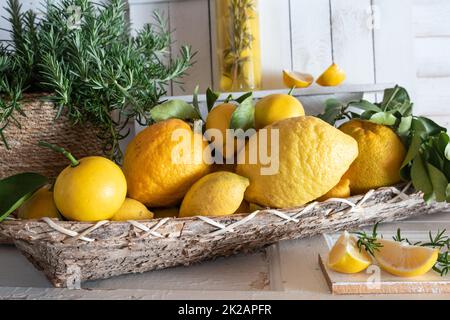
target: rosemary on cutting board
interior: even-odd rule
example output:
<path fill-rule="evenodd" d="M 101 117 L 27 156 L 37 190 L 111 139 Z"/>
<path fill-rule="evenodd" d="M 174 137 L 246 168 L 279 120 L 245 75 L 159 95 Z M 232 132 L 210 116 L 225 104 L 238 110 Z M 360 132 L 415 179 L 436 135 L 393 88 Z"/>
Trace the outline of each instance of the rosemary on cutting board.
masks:
<path fill-rule="evenodd" d="M 408 238 L 402 236 L 400 227 L 398 228 L 395 235 L 391 238 L 397 242 L 403 242 L 410 245 L 428 247 L 440 250 L 437 261 L 433 267 L 433 270 L 443 276 L 447 275 L 450 270 L 450 237 L 446 235 L 446 230 L 438 231 L 434 236 L 430 230 L 428 236 L 428 240 L 426 241 L 411 242 Z M 382 236 L 377 233 L 378 223 L 376 223 L 373 227 L 371 234 L 363 231 L 352 232 L 357 238 L 357 245 L 360 250 L 364 250 L 374 257 L 375 251 L 379 251 L 382 245 L 378 240 Z"/>
<path fill-rule="evenodd" d="M 4 131 L 10 125 L 20 126 L 21 117 L 26 116 L 20 102 L 23 92 L 50 92 L 48 99 L 54 102 L 58 110 L 58 116 L 64 114 L 75 124 L 82 124 L 88 122 L 101 129 L 100 137 L 104 143 L 104 151 L 113 159 L 120 161 L 122 155 L 118 143 L 128 134 L 122 130 L 128 121 L 134 118 L 142 124 L 146 125 L 152 122 L 150 114 L 151 109 L 160 103 L 160 98 L 166 94 L 167 85 L 172 81 L 177 82 L 191 65 L 193 54 L 189 46 L 182 46 L 178 56 L 170 60 L 169 51 L 171 43 L 171 35 L 166 22 L 158 12 L 154 13 L 154 23 L 145 25 L 135 36 L 130 36 L 130 25 L 126 18 L 125 0 L 109 0 L 94 4 L 91 0 L 73 0 L 47 1 L 44 6 L 43 15 L 38 20 L 32 11 L 22 12 L 19 0 L 8 0 L 6 9 L 11 25 L 11 41 L 0 45 L 0 136 L 4 145 L 8 147 Z"/>

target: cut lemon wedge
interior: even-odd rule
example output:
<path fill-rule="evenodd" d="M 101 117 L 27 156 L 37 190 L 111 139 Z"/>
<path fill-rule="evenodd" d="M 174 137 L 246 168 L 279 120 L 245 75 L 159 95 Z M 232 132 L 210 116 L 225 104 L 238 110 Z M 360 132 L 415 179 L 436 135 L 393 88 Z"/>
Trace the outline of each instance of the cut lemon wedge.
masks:
<path fill-rule="evenodd" d="M 328 261 L 328 267 L 338 272 L 347 274 L 356 273 L 360 272 L 366 269 L 372 262 L 371 257 L 363 250 L 360 251 L 357 245 L 357 239 L 345 231 L 339 238 L 331 250 L 329 254 Z"/>
<path fill-rule="evenodd" d="M 298 88 L 304 88 L 308 87 L 313 83 L 314 79 L 312 75 L 304 73 L 302 73 L 294 71 L 283 70 L 283 76 L 284 84 L 289 88 L 295 87 Z"/>
<path fill-rule="evenodd" d="M 344 82 L 346 78 L 346 74 L 345 73 L 337 64 L 333 63 L 317 80 L 316 83 L 322 86 L 337 86 Z"/>
<path fill-rule="evenodd" d="M 380 267 L 387 272 L 400 277 L 413 277 L 422 275 L 428 272 L 434 265 L 437 261 L 439 250 L 420 246 L 415 246 L 402 242 L 398 242 L 390 240 L 379 239 L 378 242 L 383 246 L 373 253 Z"/>

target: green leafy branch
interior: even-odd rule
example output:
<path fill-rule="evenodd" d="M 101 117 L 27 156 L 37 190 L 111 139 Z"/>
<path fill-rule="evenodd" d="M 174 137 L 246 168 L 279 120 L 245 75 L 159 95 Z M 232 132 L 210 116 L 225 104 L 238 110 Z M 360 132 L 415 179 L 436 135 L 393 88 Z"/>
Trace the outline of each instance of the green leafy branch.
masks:
<path fill-rule="evenodd" d="M 58 111 L 58 116 L 65 115 L 75 124 L 83 124 L 89 122 L 101 130 L 99 136 L 104 143 L 104 151 L 113 159 L 120 161 L 122 156 L 119 146 L 119 141 L 128 135 L 123 129 L 130 120 L 135 119 L 144 125 L 154 121 L 151 116 L 151 110 L 160 103 L 160 98 L 166 95 L 166 89 L 170 82 L 177 83 L 191 65 L 194 54 L 189 46 L 182 46 L 177 57 L 169 59 L 169 48 L 172 41 L 167 21 L 157 12 L 154 13 L 154 23 L 145 25 L 135 36 L 130 36 L 130 26 L 125 16 L 125 0 L 109 0 L 95 5 L 89 0 L 62 0 L 57 2 L 46 1 L 42 19 L 37 19 L 31 11 L 23 12 L 18 0 L 8 0 L 7 12 L 10 16 L 12 41 L 0 47 L 0 122 L 0 136 L 7 147 L 7 140 L 3 133 L 5 128 L 12 124 L 20 127 L 19 115 L 23 115 L 20 101 L 23 92 L 48 92 Z M 80 19 L 74 27 L 70 25 L 71 19 L 70 8 L 80 8 Z"/>
<path fill-rule="evenodd" d="M 416 190 L 423 192 L 425 201 L 445 201 L 450 202 L 450 139 L 445 128 L 441 127 L 429 118 L 412 115 L 413 105 L 407 92 L 404 88 L 398 86 L 385 90 L 383 101 L 379 103 L 374 103 L 364 100 L 344 104 L 335 99 L 326 100 L 325 112 L 318 117 L 334 126 L 340 120 L 362 119 L 391 127 L 402 140 L 407 150 L 406 156 L 400 170 L 400 175 L 404 181 L 411 181 Z"/>

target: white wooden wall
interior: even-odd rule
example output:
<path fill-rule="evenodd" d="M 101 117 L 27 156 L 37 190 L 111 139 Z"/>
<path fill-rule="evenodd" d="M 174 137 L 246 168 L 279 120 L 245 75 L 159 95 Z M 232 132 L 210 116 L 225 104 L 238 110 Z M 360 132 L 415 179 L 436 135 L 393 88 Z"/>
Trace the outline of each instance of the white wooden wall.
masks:
<path fill-rule="evenodd" d="M 347 83 L 398 83 L 410 89 L 416 101 L 416 112 L 445 119 L 450 101 L 450 68 L 450 0 L 260 0 L 260 23 L 262 42 L 263 89 L 282 88 L 281 70 L 285 68 L 308 72 L 317 77 L 333 60 L 347 71 Z M 184 91 L 177 84 L 168 88 L 171 95 L 189 94 L 198 83 L 202 90 L 217 84 L 214 20 L 214 0 L 129 0 L 131 20 L 135 29 L 152 20 L 152 10 L 159 10 L 165 14 L 173 31 L 174 44 L 170 52 L 175 55 L 181 44 L 190 44 L 197 52 L 196 63 L 184 81 Z M 36 8 L 41 0 L 22 0 L 25 8 Z M 0 39 L 5 39 L 7 34 L 0 30 Z M 0 0 L 3 7 L 7 0 Z M 6 27 L 2 20 L 0 27 Z M 0 15 L 6 14 L 1 8 Z"/>

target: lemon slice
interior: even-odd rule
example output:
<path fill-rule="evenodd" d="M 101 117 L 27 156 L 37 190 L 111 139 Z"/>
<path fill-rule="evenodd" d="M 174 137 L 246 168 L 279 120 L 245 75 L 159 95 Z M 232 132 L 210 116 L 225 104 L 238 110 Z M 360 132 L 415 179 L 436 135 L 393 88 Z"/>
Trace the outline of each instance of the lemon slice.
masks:
<path fill-rule="evenodd" d="M 434 265 L 437 261 L 439 250 L 425 247 L 409 245 L 409 244 L 402 242 L 397 242 L 390 240 L 379 239 L 378 242 L 383 246 L 373 253 L 380 267 L 387 272 L 400 277 L 413 277 L 422 275 L 428 272 Z"/>
<path fill-rule="evenodd" d="M 372 262 L 371 257 L 363 250 L 360 251 L 358 247 L 356 238 L 345 231 L 339 238 L 331 250 L 329 254 L 328 261 L 328 267 L 338 272 L 347 274 L 356 273 L 360 272 L 366 269 Z"/>
<path fill-rule="evenodd" d="M 322 86 L 337 86 L 344 82 L 346 78 L 346 74 L 345 73 L 337 64 L 333 63 L 317 80 L 316 83 Z"/>
<path fill-rule="evenodd" d="M 297 72 L 293 71 L 283 70 L 283 78 L 285 85 L 289 88 L 291 88 L 295 86 L 297 88 L 305 88 L 310 86 L 314 80 L 313 76 L 309 74 Z"/>

